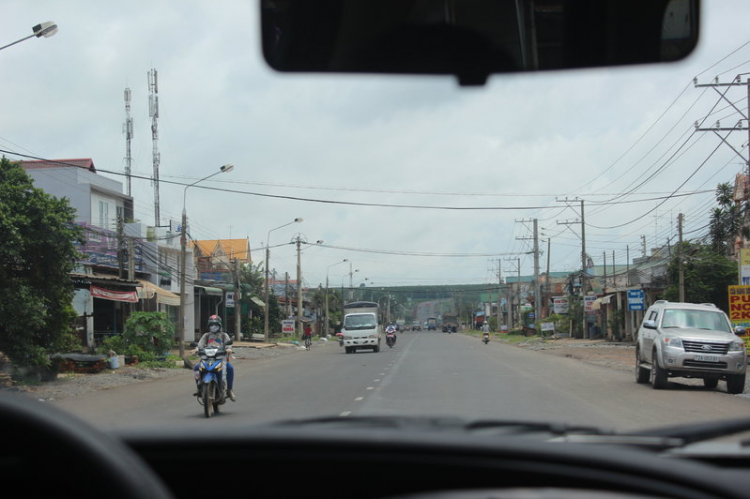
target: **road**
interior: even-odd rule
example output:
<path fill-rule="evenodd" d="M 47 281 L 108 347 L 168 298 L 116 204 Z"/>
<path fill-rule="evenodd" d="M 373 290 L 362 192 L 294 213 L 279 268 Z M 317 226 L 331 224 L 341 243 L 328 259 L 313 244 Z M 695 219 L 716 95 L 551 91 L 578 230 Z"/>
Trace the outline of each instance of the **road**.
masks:
<path fill-rule="evenodd" d="M 620 429 L 631 429 L 745 416 L 750 412 L 750 399 L 726 394 L 723 382 L 716 392 L 675 380 L 667 390 L 653 390 L 647 385 L 637 385 L 631 373 L 523 349 L 497 342 L 485 345 L 473 336 L 422 331 L 402 333 L 393 350 L 384 345 L 379 353 L 365 351 L 347 355 L 337 343 L 315 344 L 310 352 L 301 351 L 270 359 L 236 361 L 235 389 L 239 400 L 225 404 L 215 420 L 228 425 L 240 425 L 284 419 L 331 416 L 383 415 L 387 414 L 461 416 L 467 418 L 561 421 Z M 206 422 L 200 406 L 191 395 L 194 388 L 192 372 L 186 370 L 184 376 L 135 384 L 64 399 L 54 403 L 99 426 L 110 428 L 126 428 L 158 425 L 190 429 L 205 428 Z"/>

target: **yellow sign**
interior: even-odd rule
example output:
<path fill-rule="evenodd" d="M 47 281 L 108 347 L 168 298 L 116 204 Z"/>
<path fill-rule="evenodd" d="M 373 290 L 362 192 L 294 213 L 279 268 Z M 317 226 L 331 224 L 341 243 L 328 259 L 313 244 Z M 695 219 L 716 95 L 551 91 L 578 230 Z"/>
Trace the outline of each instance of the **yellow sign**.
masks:
<path fill-rule="evenodd" d="M 750 285 L 735 285 L 731 286 L 728 286 L 730 319 L 735 326 L 740 325 L 746 326 L 750 325 Z"/>

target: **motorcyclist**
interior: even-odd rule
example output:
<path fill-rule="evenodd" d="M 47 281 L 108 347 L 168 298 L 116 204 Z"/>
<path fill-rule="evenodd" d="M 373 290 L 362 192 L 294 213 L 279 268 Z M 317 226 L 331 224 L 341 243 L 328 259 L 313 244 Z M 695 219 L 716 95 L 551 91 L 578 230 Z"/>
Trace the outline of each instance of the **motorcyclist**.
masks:
<path fill-rule="evenodd" d="M 386 328 L 386 334 L 393 334 L 393 341 L 395 345 L 396 339 L 396 328 L 393 324 L 389 324 Z"/>
<path fill-rule="evenodd" d="M 485 338 L 488 342 L 490 339 L 490 331 L 489 324 L 486 320 L 482 326 L 483 336 L 483 341 Z"/>
<path fill-rule="evenodd" d="M 229 335 L 222 331 L 222 319 L 217 315 L 213 315 L 209 317 L 207 325 L 209 331 L 202 336 L 198 343 L 194 353 L 208 346 L 224 348 L 226 353 L 225 362 L 224 377 L 223 382 L 227 389 L 227 396 L 233 401 L 237 401 L 233 391 L 234 369 L 232 364 L 228 361 L 231 359 L 232 349 L 227 347 L 227 344 L 231 342 Z M 196 386 L 198 383 L 198 371 L 200 364 L 199 362 L 194 368 L 196 381 Z"/>

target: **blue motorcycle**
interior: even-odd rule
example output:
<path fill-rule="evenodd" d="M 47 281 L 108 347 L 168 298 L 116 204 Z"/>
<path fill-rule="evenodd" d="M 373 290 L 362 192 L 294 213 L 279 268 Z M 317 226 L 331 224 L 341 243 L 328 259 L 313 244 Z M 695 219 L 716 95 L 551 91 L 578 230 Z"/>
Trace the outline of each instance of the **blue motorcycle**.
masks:
<path fill-rule="evenodd" d="M 199 350 L 200 362 L 197 373 L 198 387 L 197 394 L 198 402 L 203 406 L 205 417 L 210 418 L 214 413 L 219 414 L 219 406 L 226 402 L 226 389 L 224 381 L 224 371 L 226 368 L 226 351 L 222 348 L 209 347 Z"/>

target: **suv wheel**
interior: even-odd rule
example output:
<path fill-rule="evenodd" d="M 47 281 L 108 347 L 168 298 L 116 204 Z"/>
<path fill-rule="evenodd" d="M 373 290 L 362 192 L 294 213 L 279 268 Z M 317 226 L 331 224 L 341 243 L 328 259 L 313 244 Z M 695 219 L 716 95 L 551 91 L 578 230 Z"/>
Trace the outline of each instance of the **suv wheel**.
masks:
<path fill-rule="evenodd" d="M 652 359 L 651 378 L 651 382 L 653 389 L 661 389 L 665 388 L 667 384 L 668 376 L 667 371 L 659 366 L 658 359 L 656 351 L 653 352 Z"/>
<path fill-rule="evenodd" d="M 648 369 L 642 367 L 641 364 L 640 354 L 638 349 L 636 349 L 635 362 L 635 372 L 636 382 L 642 384 L 649 382 L 650 372 Z"/>
<path fill-rule="evenodd" d="M 733 394 L 738 394 L 744 392 L 746 377 L 745 373 L 740 375 L 728 375 L 726 380 L 728 393 Z"/>

